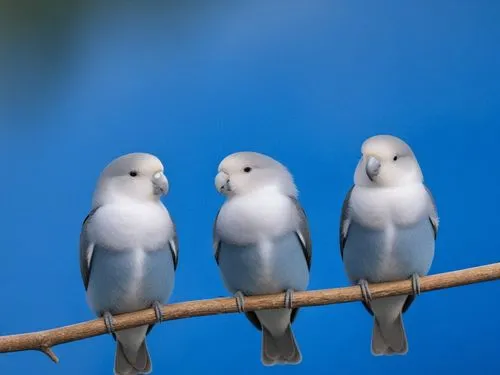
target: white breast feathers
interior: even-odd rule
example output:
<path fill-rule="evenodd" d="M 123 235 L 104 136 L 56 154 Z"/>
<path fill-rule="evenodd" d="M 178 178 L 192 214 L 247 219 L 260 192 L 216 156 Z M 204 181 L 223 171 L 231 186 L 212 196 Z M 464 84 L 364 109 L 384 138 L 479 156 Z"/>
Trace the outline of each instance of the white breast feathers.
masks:
<path fill-rule="evenodd" d="M 164 247 L 172 236 L 173 232 L 173 224 L 167 209 L 161 203 L 153 202 L 142 204 L 115 204 L 105 205 L 99 208 L 92 217 L 88 227 L 89 240 L 110 250 L 127 250 L 140 248 L 146 251 L 152 251 Z"/>
<path fill-rule="evenodd" d="M 249 244 L 267 240 L 277 237 L 294 230 L 298 227 L 298 216 L 294 205 L 290 198 L 274 190 L 262 189 L 253 193 L 242 196 L 236 196 L 227 201 L 222 207 L 219 214 L 216 227 L 217 235 L 225 242 L 240 245 Z"/>
<path fill-rule="evenodd" d="M 427 192 L 423 184 L 414 184 L 409 186 L 390 188 L 355 187 L 351 193 L 350 204 L 350 215 L 353 220 L 367 227 L 375 229 L 381 229 L 385 228 L 389 225 L 408 226 L 417 222 L 430 215 L 431 211 L 431 203 Z"/>

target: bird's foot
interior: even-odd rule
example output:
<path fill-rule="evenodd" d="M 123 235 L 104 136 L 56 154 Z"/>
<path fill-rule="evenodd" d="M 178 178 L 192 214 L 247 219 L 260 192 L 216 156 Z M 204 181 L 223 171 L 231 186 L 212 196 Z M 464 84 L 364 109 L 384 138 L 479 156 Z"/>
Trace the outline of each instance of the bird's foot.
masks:
<path fill-rule="evenodd" d="M 154 309 L 155 314 L 157 323 L 161 323 L 163 320 L 162 307 L 164 306 L 158 301 L 154 301 L 151 307 Z"/>
<path fill-rule="evenodd" d="M 358 284 L 361 290 L 363 301 L 368 305 L 370 305 L 372 300 L 371 292 L 370 291 L 368 286 L 368 282 L 364 279 L 360 279 L 362 280 L 359 280 Z"/>
<path fill-rule="evenodd" d="M 413 273 L 415 274 L 412 274 L 411 279 L 410 277 L 412 284 L 412 289 L 413 295 L 417 296 L 418 295 L 421 293 L 420 278 L 420 277 L 417 273 Z"/>
<path fill-rule="evenodd" d="M 109 334 L 113 335 L 115 334 L 114 319 L 112 315 L 108 312 L 107 311 L 103 313 L 102 317 L 104 321 L 107 331 Z"/>
<path fill-rule="evenodd" d="M 243 313 L 244 311 L 245 304 L 244 297 L 243 293 L 241 291 L 237 291 L 234 295 L 234 297 L 236 301 L 237 308 L 239 313 Z"/>
<path fill-rule="evenodd" d="M 293 307 L 294 295 L 294 290 L 292 289 L 288 289 L 285 293 L 285 298 L 284 302 L 285 308 L 290 309 L 294 308 Z"/>

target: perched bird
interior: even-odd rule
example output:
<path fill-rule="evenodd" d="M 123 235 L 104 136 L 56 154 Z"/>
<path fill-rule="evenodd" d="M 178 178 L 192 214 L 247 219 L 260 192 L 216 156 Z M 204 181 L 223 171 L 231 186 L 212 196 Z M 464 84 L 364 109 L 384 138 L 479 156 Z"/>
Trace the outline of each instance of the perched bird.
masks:
<path fill-rule="evenodd" d="M 428 188 L 424 185 L 422 172 L 414 154 L 409 146 L 399 138 L 388 135 L 379 135 L 367 139 L 362 146 L 362 156 L 354 173 L 354 186 L 349 190 L 343 205 L 340 226 L 340 248 L 347 275 L 351 281 L 360 285 L 364 299 L 363 303 L 374 319 L 371 347 L 373 355 L 405 354 L 409 350 L 403 323 L 402 315 L 409 307 L 420 291 L 419 277 L 427 274 L 432 264 L 438 227 L 438 217 L 434 200 Z M 367 284 L 392 281 L 403 280 L 411 277 L 413 288 L 413 295 L 398 296 L 372 300 Z"/>
<path fill-rule="evenodd" d="M 264 365 L 285 364 L 296 364 L 301 362 L 301 354 L 294 337 L 291 326 L 299 309 L 293 307 L 293 290 L 305 290 L 308 286 L 312 252 L 311 240 L 306 216 L 297 199 L 298 193 L 292 177 L 286 167 L 268 156 L 253 152 L 239 152 L 228 156 L 220 163 L 215 181 L 216 189 L 227 198 L 217 215 L 214 225 L 214 239 L 215 259 L 220 269 L 225 286 L 235 296 L 240 312 L 244 312 L 244 296 L 287 292 L 283 309 L 246 312 L 246 316 L 257 329 L 262 331 L 262 349 L 261 360 Z"/>
<path fill-rule="evenodd" d="M 161 304 L 168 300 L 174 287 L 174 276 L 178 261 L 178 243 L 174 224 L 166 208 L 160 201 L 160 197 L 168 193 L 169 184 L 164 172 L 164 168 L 160 160 L 151 154 L 139 153 L 132 153 L 120 157 L 114 160 L 105 168 L 100 177 L 93 197 L 92 208 L 83 223 L 80 239 L 80 260 L 81 274 L 87 294 L 87 301 L 97 316 L 102 316 L 109 331 L 116 340 L 116 348 L 114 374 L 119 375 L 149 374 L 153 368 L 146 344 L 146 337 L 153 325 L 114 332 L 112 314 L 131 312 L 151 307 L 154 307 L 158 323 L 162 319 Z"/>

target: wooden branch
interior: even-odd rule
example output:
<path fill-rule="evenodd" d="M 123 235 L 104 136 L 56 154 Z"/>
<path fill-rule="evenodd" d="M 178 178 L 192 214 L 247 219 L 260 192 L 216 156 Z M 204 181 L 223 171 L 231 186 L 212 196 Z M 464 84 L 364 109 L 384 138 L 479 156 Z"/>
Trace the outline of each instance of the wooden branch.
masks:
<path fill-rule="evenodd" d="M 107 333 L 106 327 L 102 318 L 85 322 L 44 331 L 0 337 L 0 353 L 30 350 L 40 350 L 57 363 L 58 359 L 51 349 L 52 346 L 101 335 Z M 500 262 L 488 265 L 434 275 L 421 278 L 421 292 L 436 290 L 495 280 L 500 279 Z M 237 306 L 234 298 L 218 298 L 212 299 L 184 302 L 164 306 L 162 311 L 164 320 L 174 320 L 202 316 L 232 313 L 237 312 Z M 301 292 L 294 293 L 293 307 L 299 307 L 325 305 L 358 301 L 362 299 L 361 289 L 357 286 Z M 114 327 L 117 331 L 157 322 L 153 309 L 146 309 L 138 312 L 116 315 Z M 402 281 L 376 284 L 370 284 L 371 297 L 375 299 L 412 293 L 412 287 L 410 279 Z M 245 297 L 245 311 L 280 308 L 284 306 L 284 294 Z"/>

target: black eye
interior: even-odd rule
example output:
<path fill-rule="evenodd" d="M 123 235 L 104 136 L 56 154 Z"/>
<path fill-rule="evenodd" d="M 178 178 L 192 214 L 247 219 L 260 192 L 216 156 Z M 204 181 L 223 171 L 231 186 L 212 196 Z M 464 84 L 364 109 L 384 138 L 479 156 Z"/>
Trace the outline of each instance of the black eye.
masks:
<path fill-rule="evenodd" d="M 393 157 L 393 161 L 397 161 L 398 160 L 398 156 L 397 155 Z"/>
<path fill-rule="evenodd" d="M 135 177 L 139 174 L 135 171 L 130 171 L 129 174 L 131 177 Z"/>
<path fill-rule="evenodd" d="M 253 169 L 250 167 L 246 167 L 242 170 L 246 173 L 248 173 Z"/>

